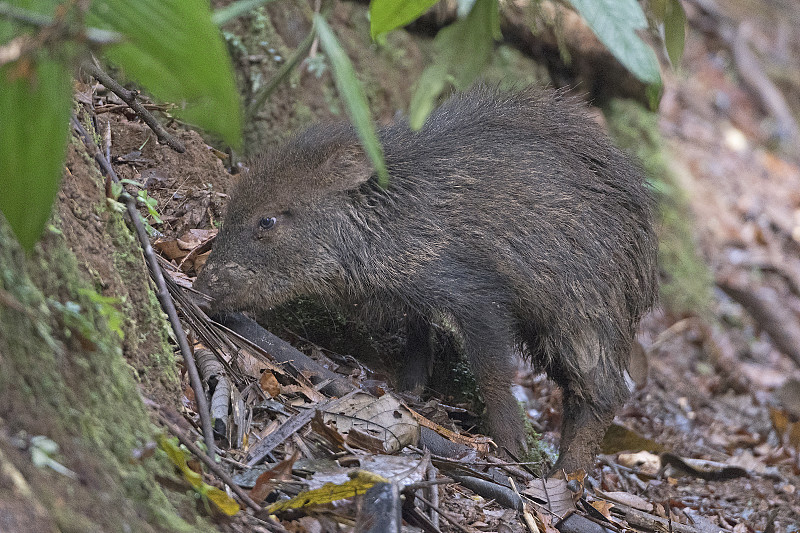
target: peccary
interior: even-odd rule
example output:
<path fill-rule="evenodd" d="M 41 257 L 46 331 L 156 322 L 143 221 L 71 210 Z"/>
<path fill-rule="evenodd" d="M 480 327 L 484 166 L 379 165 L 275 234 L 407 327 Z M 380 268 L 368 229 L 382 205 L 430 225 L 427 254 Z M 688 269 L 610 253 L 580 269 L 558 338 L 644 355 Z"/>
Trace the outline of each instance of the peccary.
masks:
<path fill-rule="evenodd" d="M 388 187 L 382 189 L 352 127 L 346 123 L 317 125 L 258 158 L 233 189 L 224 223 L 196 287 L 213 297 L 212 311 L 267 309 L 302 295 L 316 295 L 328 301 L 356 305 L 380 314 L 382 308 L 407 315 L 409 383 L 422 381 L 431 321 L 443 321 L 452 329 L 470 363 L 487 409 L 484 418 L 494 441 L 514 452 L 524 451 L 525 434 L 519 406 L 509 390 L 515 369 L 513 353 L 516 347 L 564 389 L 564 409 L 560 456 L 554 468 L 569 471 L 591 467 L 600 441 L 614 414 L 629 395 L 626 373 L 635 330 L 642 315 L 653 305 L 657 290 L 656 243 L 652 219 L 652 198 L 637 168 L 613 146 L 577 100 L 557 91 L 531 88 L 513 93 L 482 87 L 451 97 L 433 112 L 421 130 L 414 132 L 403 119 L 378 129 L 389 173 Z"/>

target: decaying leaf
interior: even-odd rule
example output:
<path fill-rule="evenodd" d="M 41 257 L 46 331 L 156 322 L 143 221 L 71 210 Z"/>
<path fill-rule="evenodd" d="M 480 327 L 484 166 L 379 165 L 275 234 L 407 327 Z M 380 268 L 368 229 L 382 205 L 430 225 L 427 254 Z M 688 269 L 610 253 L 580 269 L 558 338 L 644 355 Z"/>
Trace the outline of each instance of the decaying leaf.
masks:
<path fill-rule="evenodd" d="M 272 372 L 267 370 L 262 373 L 259 379 L 259 384 L 262 390 L 266 393 L 271 397 L 277 396 L 281 391 L 280 385 L 277 379 Z"/>
<path fill-rule="evenodd" d="M 567 480 L 558 478 L 536 478 L 528 483 L 528 485 L 521 493 L 532 498 L 535 502 L 562 519 L 567 516 L 576 509 L 574 499 L 574 493 L 567 486 Z"/>
<path fill-rule="evenodd" d="M 614 507 L 614 504 L 610 502 L 599 500 L 591 502 L 591 504 L 589 504 L 607 519 L 611 521 L 610 509 Z"/>
<path fill-rule="evenodd" d="M 490 437 L 480 436 L 472 437 L 454 432 L 432 421 L 426 417 L 418 413 L 412 409 L 408 409 L 419 425 L 430 429 L 445 438 L 453 442 L 466 445 L 476 450 L 480 455 L 485 456 L 490 450 L 494 444 Z"/>
<path fill-rule="evenodd" d="M 395 453 L 404 447 L 418 442 L 420 430 L 419 425 L 410 412 L 396 397 L 386 394 L 377 399 L 367 393 L 356 393 L 337 404 L 335 413 L 324 413 L 325 424 L 334 424 L 339 433 L 345 436 L 348 442 L 372 450 L 379 448 L 385 453 Z"/>
<path fill-rule="evenodd" d="M 320 488 L 302 492 L 294 498 L 277 502 L 268 507 L 267 511 L 271 514 L 291 509 L 296 509 L 308 506 L 325 504 L 363 494 L 376 483 L 389 481 L 384 477 L 362 470 L 360 470 L 353 474 L 350 480 L 341 484 L 328 483 Z"/>
<path fill-rule="evenodd" d="M 631 493 L 618 491 L 612 492 L 603 492 L 596 490 L 597 495 L 605 499 L 614 501 L 644 512 L 652 512 L 655 506 L 650 502 L 641 497 Z"/>
<path fill-rule="evenodd" d="M 260 503 L 271 493 L 275 485 L 274 481 L 278 481 L 291 479 L 292 468 L 295 462 L 299 457 L 299 451 L 296 451 L 291 457 L 280 462 L 272 468 L 259 475 L 253 487 L 250 492 L 250 496 L 255 502 Z"/>

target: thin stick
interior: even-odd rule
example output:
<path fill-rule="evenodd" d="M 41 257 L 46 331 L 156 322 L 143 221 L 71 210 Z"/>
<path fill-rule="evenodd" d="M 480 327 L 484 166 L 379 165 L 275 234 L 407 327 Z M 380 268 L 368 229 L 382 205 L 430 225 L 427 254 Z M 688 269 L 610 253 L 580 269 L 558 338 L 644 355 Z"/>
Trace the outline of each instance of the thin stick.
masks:
<path fill-rule="evenodd" d="M 427 488 L 435 485 L 448 484 L 453 484 L 458 482 L 451 478 L 446 477 L 438 479 L 423 481 L 412 483 L 410 483 L 402 488 L 402 492 L 412 492 L 421 489 Z"/>
<path fill-rule="evenodd" d="M 0 2 L 0 17 L 24 23 L 31 26 L 48 29 L 62 22 L 63 17 L 52 17 L 11 5 L 9 2 Z M 120 33 L 113 31 L 91 27 L 88 27 L 83 30 L 82 37 L 91 44 L 104 45 L 113 44 L 123 41 L 123 37 Z"/>
<path fill-rule="evenodd" d="M 203 463 L 224 483 L 237 495 L 246 506 L 252 509 L 257 513 L 264 509 L 251 498 L 247 492 L 234 482 L 230 475 L 205 453 L 187 436 L 183 432 L 180 428 L 169 421 L 160 413 L 158 413 L 158 418 L 160 422 L 166 426 L 170 433 L 177 437 L 180 442 Z M 271 518 L 267 517 L 265 521 L 272 531 L 281 532 L 287 531 L 282 526 Z"/>
<path fill-rule="evenodd" d="M 208 404 L 195 361 L 173 302 L 167 289 L 162 270 L 156 257 L 136 206 L 136 200 L 124 191 L 119 198 L 125 202 L 130 217 L 157 289 L 156 294 L 164 310 L 168 316 L 178 342 L 194 392 L 203 431 L 204 440 L 209 451 L 209 455 L 213 458 L 215 454 L 215 446 Z M 98 163 L 106 174 L 115 182 L 119 180 L 111 164 L 103 155 L 92 138 L 77 118 L 73 115 L 71 120 L 74 128 L 80 135 L 89 153 Z"/>
<path fill-rule="evenodd" d="M 153 131 L 156 135 L 159 142 L 167 145 L 179 153 L 184 153 L 186 149 L 184 144 L 165 129 L 149 110 L 147 110 L 138 97 L 138 92 L 127 90 L 120 84 L 100 68 L 94 60 L 88 60 L 83 62 L 82 67 L 92 76 L 122 99 Z"/>

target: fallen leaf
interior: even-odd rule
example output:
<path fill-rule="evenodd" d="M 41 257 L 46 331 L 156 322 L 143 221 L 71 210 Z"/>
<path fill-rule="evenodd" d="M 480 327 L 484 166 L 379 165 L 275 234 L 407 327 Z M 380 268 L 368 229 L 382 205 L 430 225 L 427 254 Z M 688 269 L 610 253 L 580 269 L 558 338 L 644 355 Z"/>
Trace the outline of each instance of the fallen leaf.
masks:
<path fill-rule="evenodd" d="M 281 481 L 291 479 L 292 468 L 295 462 L 299 457 L 299 451 L 295 451 L 291 457 L 280 462 L 272 468 L 259 475 L 253 487 L 250 491 L 249 495 L 255 502 L 260 504 L 271 493 L 275 486 L 274 481 Z"/>
<path fill-rule="evenodd" d="M 293 498 L 277 502 L 267 507 L 267 512 L 271 514 L 292 509 L 297 509 L 313 505 L 321 505 L 363 494 L 376 483 L 388 483 L 387 479 L 379 475 L 360 470 L 348 481 L 340 484 L 327 483 L 320 488 L 302 492 Z"/>
<path fill-rule="evenodd" d="M 590 505 L 606 518 L 607 520 L 611 521 L 610 509 L 614 507 L 613 503 L 605 501 L 598 500 L 590 503 Z"/>
<path fill-rule="evenodd" d="M 277 379 L 272 372 L 267 370 L 262 373 L 259 382 L 261 389 L 271 397 L 275 397 L 279 395 L 281 391 L 280 385 Z"/>

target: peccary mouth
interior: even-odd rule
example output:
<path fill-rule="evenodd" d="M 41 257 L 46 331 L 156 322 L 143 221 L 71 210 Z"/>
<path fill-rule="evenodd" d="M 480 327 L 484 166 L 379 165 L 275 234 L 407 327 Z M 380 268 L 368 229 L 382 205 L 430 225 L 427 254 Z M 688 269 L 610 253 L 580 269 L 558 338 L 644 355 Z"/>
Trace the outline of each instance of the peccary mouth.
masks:
<path fill-rule="evenodd" d="M 273 276 L 266 279 L 262 276 L 256 277 L 256 272 L 246 269 L 236 268 L 240 272 L 249 272 L 244 276 L 230 276 L 231 270 L 225 269 L 221 271 L 215 270 L 208 273 L 203 272 L 197 279 L 194 289 L 203 294 L 192 297 L 200 308 L 209 315 L 227 312 L 260 310 L 272 308 L 291 299 L 294 295 L 288 280 Z"/>

